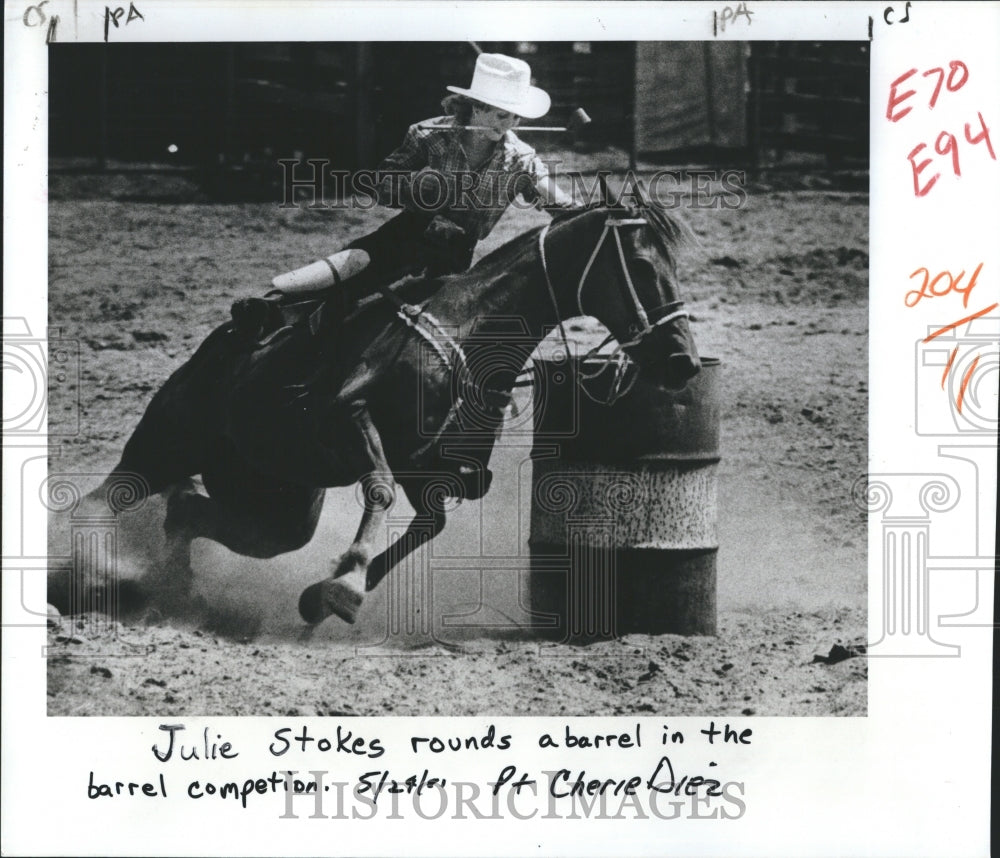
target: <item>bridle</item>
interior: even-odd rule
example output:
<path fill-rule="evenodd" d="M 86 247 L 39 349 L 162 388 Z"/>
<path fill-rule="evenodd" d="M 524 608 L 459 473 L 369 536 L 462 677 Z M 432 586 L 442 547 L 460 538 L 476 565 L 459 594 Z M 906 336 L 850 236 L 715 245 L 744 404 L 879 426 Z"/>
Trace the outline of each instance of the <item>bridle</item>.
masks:
<path fill-rule="evenodd" d="M 586 396 L 598 404 L 611 405 L 631 390 L 639 377 L 635 363 L 625 350 L 640 345 L 644 338 L 661 326 L 688 315 L 681 301 L 672 302 L 650 311 L 643 306 L 631 277 L 619 231 L 621 227 L 649 225 L 646 218 L 609 218 L 582 272 L 576 291 L 576 315 L 588 315 L 582 306 L 582 294 L 594 264 L 609 234 L 613 234 L 622 277 L 620 285 L 631 301 L 635 310 L 638 332 L 630 341 L 619 342 L 610 354 L 599 356 L 600 365 L 596 371 L 588 374 L 579 369 L 579 378 L 587 380 L 597 379 L 610 367 L 614 372 L 608 397 L 603 399 L 594 396 L 585 385 L 579 385 Z M 453 371 L 456 365 L 464 380 L 472 377 L 464 350 L 439 321 L 422 306 L 406 304 L 387 288 L 383 292 L 396 307 L 398 317 L 432 347 L 442 364 Z M 550 225 L 546 224 L 539 233 L 538 242 L 539 254 L 548 292 L 552 303 L 566 356 L 570 356 L 569 342 L 550 275 L 545 250 L 545 241 Z M 412 455 L 418 458 L 428 452 L 454 423 L 463 405 L 464 398 L 460 393 L 453 401 L 443 423 L 429 440 Z M 588 351 L 580 363 L 581 368 L 615 337 L 609 334 L 599 345 Z M 489 390 L 472 384 L 480 390 L 480 396 L 502 392 Z M 629 370 L 634 370 L 627 381 Z"/>
<path fill-rule="evenodd" d="M 582 272 L 576 291 L 576 314 L 582 316 L 588 315 L 582 305 L 582 294 L 594 264 L 609 235 L 613 235 L 621 274 L 619 284 L 634 307 L 637 333 L 632 339 L 618 343 L 612 352 L 598 358 L 600 364 L 597 370 L 588 374 L 583 372 L 582 367 L 599 355 L 601 349 L 615 338 L 610 334 L 597 346 L 589 350 L 580 362 L 580 377 L 589 380 L 597 378 L 611 367 L 614 373 L 607 399 L 597 398 L 587 390 L 586 385 L 581 385 L 582 391 L 593 401 L 606 405 L 611 405 L 631 390 L 639 376 L 634 361 L 627 353 L 627 349 L 640 345 L 644 339 L 658 328 L 679 318 L 687 318 L 688 314 L 681 301 L 672 302 L 650 311 L 643 306 L 633 282 L 625 255 L 620 233 L 622 227 L 649 225 L 649 220 L 641 217 L 616 218 L 609 216 Z M 570 354 L 568 339 L 549 271 L 545 249 L 545 242 L 550 224 L 546 224 L 539 233 L 538 241 L 539 253 L 549 295 L 558 323 L 558 327 L 567 358 Z M 631 368 L 631 378 L 625 381 Z"/>

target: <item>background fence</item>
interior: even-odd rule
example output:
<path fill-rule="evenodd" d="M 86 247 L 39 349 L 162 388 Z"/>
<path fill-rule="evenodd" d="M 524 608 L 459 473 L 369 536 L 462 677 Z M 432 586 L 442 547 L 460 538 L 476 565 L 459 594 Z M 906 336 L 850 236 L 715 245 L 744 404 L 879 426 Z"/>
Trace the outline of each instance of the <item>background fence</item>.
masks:
<path fill-rule="evenodd" d="M 372 167 L 397 144 L 409 123 L 437 114 L 447 84 L 469 85 L 476 54 L 469 43 L 370 43 L 135 44 L 50 46 L 50 155 L 100 169 L 117 162 L 229 168 L 256 160 L 295 156 L 327 158 L 338 168 Z M 723 162 L 763 165 L 781 162 L 791 152 L 820 153 L 835 165 L 850 159 L 868 162 L 868 43 L 505 42 L 480 44 L 482 48 L 520 56 L 531 63 L 536 81 L 553 96 L 553 108 L 545 121 L 562 125 L 575 107 L 583 106 L 594 120 L 582 145 L 596 148 L 615 146 L 642 157 L 718 159 Z"/>

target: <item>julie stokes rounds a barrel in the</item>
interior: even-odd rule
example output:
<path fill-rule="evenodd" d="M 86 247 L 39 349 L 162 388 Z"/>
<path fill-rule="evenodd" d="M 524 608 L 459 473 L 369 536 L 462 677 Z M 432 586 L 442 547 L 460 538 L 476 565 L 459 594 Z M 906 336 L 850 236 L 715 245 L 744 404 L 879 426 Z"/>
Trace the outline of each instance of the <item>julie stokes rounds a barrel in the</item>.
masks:
<path fill-rule="evenodd" d="M 601 383 L 615 374 L 608 370 L 587 381 L 597 369 L 591 360 L 538 360 L 530 543 L 532 569 L 529 590 L 532 611 L 555 619 L 549 630 L 556 638 L 606 638 L 625 633 L 716 634 L 717 474 L 719 439 L 719 359 L 701 358 L 702 370 L 680 391 L 670 392 L 639 376 L 631 391 L 609 406 L 597 400 L 609 398 Z"/>

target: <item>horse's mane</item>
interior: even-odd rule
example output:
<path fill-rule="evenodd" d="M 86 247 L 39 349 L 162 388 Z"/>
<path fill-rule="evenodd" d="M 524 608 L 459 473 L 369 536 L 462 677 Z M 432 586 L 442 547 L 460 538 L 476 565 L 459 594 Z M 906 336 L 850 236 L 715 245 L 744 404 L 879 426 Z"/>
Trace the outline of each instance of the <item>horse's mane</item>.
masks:
<path fill-rule="evenodd" d="M 645 217 L 665 253 L 672 261 L 679 247 L 694 240 L 689 227 L 677 218 L 659 201 L 651 200 L 642 204 L 616 205 L 598 204 L 557 214 L 552 221 L 553 233 L 563 226 L 587 217 L 605 217 L 615 214 L 625 218 Z M 495 249 L 478 261 L 473 270 L 480 276 L 488 276 L 498 270 L 507 270 L 511 262 L 520 257 L 527 248 L 535 244 L 541 227 L 537 227 L 522 234 Z"/>
<path fill-rule="evenodd" d="M 672 214 L 663 204 L 653 200 L 644 205 L 635 207 L 636 215 L 646 217 L 653 229 L 653 233 L 662 243 L 664 251 L 673 262 L 676 251 L 679 247 L 695 242 L 693 234 L 688 226 Z"/>
<path fill-rule="evenodd" d="M 585 218 L 603 219 L 611 215 L 627 218 L 644 217 L 650 224 L 653 234 L 671 265 L 675 262 L 677 249 L 681 246 L 695 241 L 689 228 L 678 219 L 662 204 L 653 199 L 642 204 L 616 205 L 594 204 L 585 208 L 559 212 L 553 217 L 551 228 L 553 235 L 562 228 Z M 535 227 L 515 237 L 484 256 L 468 271 L 438 279 L 452 280 L 465 279 L 481 282 L 498 277 L 511 270 L 513 263 L 519 260 L 537 244 L 538 235 L 543 227 Z"/>

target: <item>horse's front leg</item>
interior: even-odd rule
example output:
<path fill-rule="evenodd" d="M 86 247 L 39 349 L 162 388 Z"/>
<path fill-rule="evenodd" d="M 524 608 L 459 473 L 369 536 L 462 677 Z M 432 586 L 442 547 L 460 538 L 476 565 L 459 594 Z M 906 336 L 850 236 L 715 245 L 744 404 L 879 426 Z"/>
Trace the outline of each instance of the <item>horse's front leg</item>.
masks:
<path fill-rule="evenodd" d="M 300 597 L 299 606 L 300 613 L 307 622 L 316 623 L 333 613 L 350 624 L 354 623 L 367 589 L 367 573 L 376 539 L 384 530 L 385 514 L 394 501 L 394 481 L 377 431 L 366 408 L 359 404 L 353 411 L 354 420 L 364 440 L 366 454 L 371 468 L 361 479 L 364 503 L 362 518 L 353 542 L 347 550 L 333 565 L 331 577 L 306 589 Z"/>
<path fill-rule="evenodd" d="M 324 609 L 324 617 L 332 613 L 349 623 L 354 622 L 367 590 L 367 575 L 376 537 L 384 531 L 385 514 L 392 502 L 393 486 L 391 475 L 387 471 L 367 473 L 362 479 L 365 507 L 354 541 L 339 559 L 333 563 L 331 578 L 322 583 L 322 601 Z"/>
<path fill-rule="evenodd" d="M 431 541 L 442 531 L 446 523 L 446 515 L 443 509 L 426 505 L 420 498 L 414 498 L 414 493 L 407 493 L 415 508 L 416 514 L 404 533 L 371 561 L 367 576 L 367 588 L 372 591 L 393 568 L 403 561 L 407 556 Z"/>

